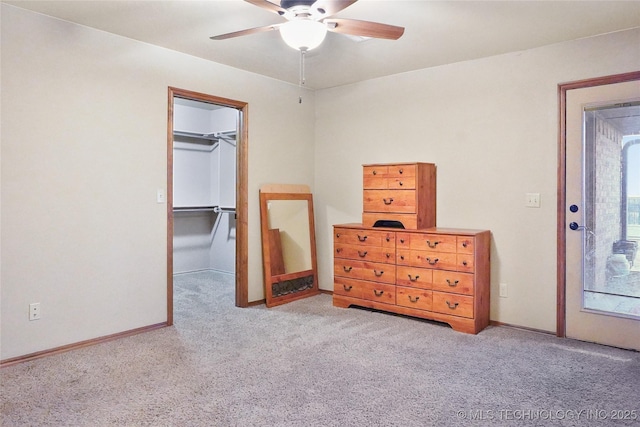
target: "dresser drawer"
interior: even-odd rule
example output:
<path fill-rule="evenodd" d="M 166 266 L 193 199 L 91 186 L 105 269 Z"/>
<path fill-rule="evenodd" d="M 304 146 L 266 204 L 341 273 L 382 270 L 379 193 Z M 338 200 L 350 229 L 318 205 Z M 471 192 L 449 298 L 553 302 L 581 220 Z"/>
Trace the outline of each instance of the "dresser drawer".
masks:
<path fill-rule="evenodd" d="M 427 251 L 397 249 L 397 265 L 405 265 L 424 268 L 448 270 L 457 271 L 457 255 L 454 253 L 443 253 Z"/>
<path fill-rule="evenodd" d="M 354 245 L 338 243 L 334 244 L 335 257 L 342 258 L 376 262 L 391 263 L 395 263 L 395 250 L 392 248 L 388 248 L 369 245 Z"/>
<path fill-rule="evenodd" d="M 395 248 L 395 232 L 378 231 L 365 229 L 334 228 L 334 246 L 339 243 L 344 244 L 359 245 L 374 246 L 390 248 Z"/>
<path fill-rule="evenodd" d="M 462 253 L 473 254 L 475 246 L 474 242 L 474 238 L 469 236 L 457 236 L 457 252 Z"/>
<path fill-rule="evenodd" d="M 415 177 L 417 173 L 416 172 L 416 164 L 396 164 L 394 165 L 388 165 L 388 176 L 392 178 L 398 178 Z"/>
<path fill-rule="evenodd" d="M 336 278 L 334 282 L 334 294 L 339 295 L 343 295 L 348 297 L 367 300 L 380 302 L 392 305 L 396 303 L 396 288 L 394 285 L 341 278 Z"/>
<path fill-rule="evenodd" d="M 457 236 L 442 234 L 410 233 L 399 232 L 401 233 L 397 233 L 397 240 L 402 247 L 408 246 L 409 249 L 434 251 L 439 252 L 456 253 L 457 245 Z"/>
<path fill-rule="evenodd" d="M 368 300 L 379 302 L 396 305 L 396 286 L 387 284 L 377 283 L 365 283 L 364 285 L 362 298 Z"/>
<path fill-rule="evenodd" d="M 403 249 L 409 250 L 410 249 L 411 239 L 412 233 L 401 232 L 397 232 L 396 235 L 396 246 L 398 250 Z"/>
<path fill-rule="evenodd" d="M 363 195 L 363 210 L 367 212 L 379 212 L 402 213 L 416 213 L 416 191 L 412 190 L 364 190 Z"/>
<path fill-rule="evenodd" d="M 433 270 L 432 290 L 447 292 L 469 295 L 474 295 L 474 278 L 472 274 L 454 272 L 442 270 Z"/>
<path fill-rule="evenodd" d="M 426 289 L 432 289 L 432 284 L 433 270 L 416 267 L 398 265 L 396 269 L 396 285 Z"/>
<path fill-rule="evenodd" d="M 452 315 L 469 318 L 473 318 L 474 315 L 473 310 L 473 297 L 470 296 L 432 291 L 432 311 L 440 313 Z"/>
<path fill-rule="evenodd" d="M 471 273 L 474 272 L 474 258 L 473 254 L 458 254 L 456 258 L 456 263 L 457 265 L 456 270 L 462 272 L 467 272 Z"/>
<path fill-rule="evenodd" d="M 334 261 L 334 276 L 339 277 L 344 277 L 353 279 L 366 280 L 383 283 L 395 284 L 396 274 L 396 265 L 390 264 L 378 263 L 336 258 Z"/>
<path fill-rule="evenodd" d="M 373 165 L 369 166 L 363 166 L 363 189 L 384 189 L 388 188 L 388 165 Z"/>
<path fill-rule="evenodd" d="M 416 176 L 396 177 L 388 177 L 365 175 L 363 188 L 368 190 L 379 189 L 397 189 L 414 190 L 416 187 Z"/>
<path fill-rule="evenodd" d="M 363 297 L 363 291 L 365 288 L 362 282 L 356 280 L 339 277 L 335 276 L 334 279 L 334 295 L 342 295 L 350 297 L 362 299 Z"/>
<path fill-rule="evenodd" d="M 396 291 L 396 304 L 402 306 L 424 310 L 431 311 L 432 309 L 432 292 L 429 290 L 397 286 Z"/>
<path fill-rule="evenodd" d="M 395 189 L 402 190 L 402 189 L 409 190 L 409 189 L 414 190 L 416 187 L 416 176 L 408 176 L 404 177 L 400 176 L 401 177 L 393 177 L 387 178 L 387 188 L 391 189 Z"/>

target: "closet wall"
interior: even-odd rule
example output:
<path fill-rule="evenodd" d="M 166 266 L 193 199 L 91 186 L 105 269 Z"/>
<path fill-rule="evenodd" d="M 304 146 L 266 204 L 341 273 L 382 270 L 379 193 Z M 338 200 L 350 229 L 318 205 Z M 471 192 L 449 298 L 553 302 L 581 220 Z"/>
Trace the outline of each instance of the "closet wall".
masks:
<path fill-rule="evenodd" d="M 236 179 L 236 131 L 239 112 L 235 109 L 175 97 L 174 104 L 173 191 L 174 223 L 173 256 L 175 274 L 205 270 L 214 270 L 235 274 L 235 244 L 236 232 L 235 209 Z"/>

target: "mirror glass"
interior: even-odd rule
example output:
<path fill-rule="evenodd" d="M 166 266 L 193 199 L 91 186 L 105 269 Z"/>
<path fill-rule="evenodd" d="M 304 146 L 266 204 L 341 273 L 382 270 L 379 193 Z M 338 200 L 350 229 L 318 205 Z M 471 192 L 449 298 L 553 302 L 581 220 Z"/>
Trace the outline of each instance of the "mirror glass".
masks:
<path fill-rule="evenodd" d="M 308 204 L 306 200 L 271 200 L 267 204 L 270 239 L 273 238 L 278 244 L 279 253 L 272 253 L 272 259 L 277 258 L 282 259 L 282 271 L 276 273 L 272 268 L 272 275 L 290 273 L 298 271 L 311 270 L 311 249 L 308 214 Z"/>
<path fill-rule="evenodd" d="M 263 186 L 260 190 L 261 220 L 264 278 L 265 282 L 265 298 L 268 307 L 274 306 L 319 293 L 317 278 L 312 194 L 307 186 L 270 184 Z"/>

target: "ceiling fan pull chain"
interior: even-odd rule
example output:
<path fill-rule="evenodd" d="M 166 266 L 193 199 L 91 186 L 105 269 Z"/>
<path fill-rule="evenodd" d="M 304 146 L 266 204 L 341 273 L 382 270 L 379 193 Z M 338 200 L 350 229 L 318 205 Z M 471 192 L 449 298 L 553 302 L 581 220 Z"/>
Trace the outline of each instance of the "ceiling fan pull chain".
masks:
<path fill-rule="evenodd" d="M 299 103 L 302 103 L 302 88 L 305 84 L 305 64 L 304 62 L 306 51 L 305 49 L 300 49 L 300 69 L 299 82 L 300 94 L 299 99 Z"/>

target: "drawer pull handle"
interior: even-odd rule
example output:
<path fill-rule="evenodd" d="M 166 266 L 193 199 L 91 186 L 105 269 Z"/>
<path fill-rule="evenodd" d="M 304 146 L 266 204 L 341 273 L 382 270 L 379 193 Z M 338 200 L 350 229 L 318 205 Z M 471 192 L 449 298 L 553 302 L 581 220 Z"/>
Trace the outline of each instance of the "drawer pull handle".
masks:
<path fill-rule="evenodd" d="M 446 301 L 447 306 L 451 309 L 456 309 L 459 304 L 460 303 L 456 302 L 452 304 L 448 301 Z"/>
<path fill-rule="evenodd" d="M 343 283 L 343 287 L 345 291 L 350 291 L 352 289 L 352 285 L 344 285 Z"/>
<path fill-rule="evenodd" d="M 374 269 L 374 275 L 377 277 L 381 277 L 384 272 L 385 271 L 379 271 Z"/>
<path fill-rule="evenodd" d="M 414 277 L 413 277 L 409 274 L 408 273 L 409 280 L 412 282 L 416 282 L 419 278 L 419 276 L 417 275 Z"/>
<path fill-rule="evenodd" d="M 459 280 L 456 280 L 452 282 L 448 279 L 446 279 L 446 281 L 450 287 L 456 287 L 459 282 Z"/>
<path fill-rule="evenodd" d="M 350 267 L 343 266 L 343 270 L 348 273 L 348 271 L 349 273 L 352 269 L 351 265 Z"/>
<path fill-rule="evenodd" d="M 363 236 L 357 235 L 359 241 L 361 242 L 365 242 L 367 238 L 366 234 L 365 236 Z"/>
<path fill-rule="evenodd" d="M 419 296 L 413 297 L 410 295 L 408 295 L 408 297 L 410 301 L 410 302 L 415 303 L 419 300 Z"/>
<path fill-rule="evenodd" d="M 390 199 L 384 198 L 383 197 L 383 201 L 385 205 L 391 205 L 393 201 L 393 198 L 388 198 Z"/>
<path fill-rule="evenodd" d="M 337 248 L 336 251 L 338 254 L 341 253 L 343 249 L 341 248 Z"/>
<path fill-rule="evenodd" d="M 390 235 L 387 235 L 386 237 L 386 241 L 389 242 L 391 238 L 390 239 Z"/>
<path fill-rule="evenodd" d="M 383 290 L 375 290 L 374 288 L 374 294 L 379 297 L 380 296 L 382 296 L 384 292 Z"/>
<path fill-rule="evenodd" d="M 401 255 L 400 258 L 402 260 L 406 259 L 405 258 L 404 255 Z"/>
<path fill-rule="evenodd" d="M 399 181 L 399 186 L 403 186 L 403 182 L 401 181 Z"/>
<path fill-rule="evenodd" d="M 337 233 L 336 236 L 336 238 L 340 238 L 340 233 Z"/>
<path fill-rule="evenodd" d="M 372 173 L 373 175 L 377 175 L 377 171 L 375 169 Z"/>
<path fill-rule="evenodd" d="M 439 260 L 440 259 L 436 258 L 432 260 L 431 258 L 427 257 L 426 259 L 429 264 L 431 265 L 435 265 Z"/>
<path fill-rule="evenodd" d="M 402 174 L 403 174 L 403 169 L 399 169 L 399 173 Z"/>
<path fill-rule="evenodd" d="M 468 263 L 467 262 L 466 260 L 462 262 L 463 266 L 465 266 L 466 267 Z"/>
<path fill-rule="evenodd" d="M 386 253 L 386 257 L 389 259 L 391 256 L 391 254 L 390 253 Z"/>
<path fill-rule="evenodd" d="M 427 240 L 426 242 L 428 246 L 428 247 L 432 248 L 436 248 L 437 246 L 440 242 L 438 241 L 432 243 L 431 241 Z"/>
<path fill-rule="evenodd" d="M 401 238 L 400 241 L 403 245 L 405 242 L 404 238 Z"/>
<path fill-rule="evenodd" d="M 465 240 L 462 244 L 463 248 L 466 248 L 468 246 L 468 242 L 466 241 Z"/>
<path fill-rule="evenodd" d="M 367 254 L 369 252 L 365 251 L 361 252 L 362 251 L 358 251 L 358 254 L 359 256 L 364 258 Z"/>

